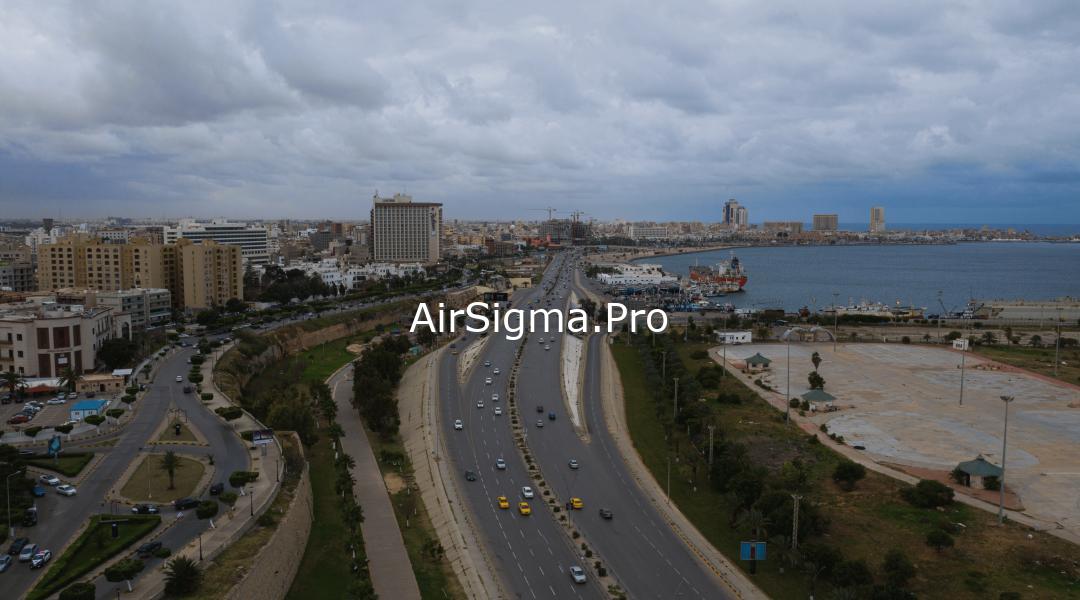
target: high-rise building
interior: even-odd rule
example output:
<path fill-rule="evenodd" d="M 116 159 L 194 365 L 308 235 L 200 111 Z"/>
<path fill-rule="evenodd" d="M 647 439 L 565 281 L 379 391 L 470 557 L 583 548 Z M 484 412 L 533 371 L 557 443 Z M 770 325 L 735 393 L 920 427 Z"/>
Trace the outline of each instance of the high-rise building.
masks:
<path fill-rule="evenodd" d="M 177 279 L 181 297 L 174 300 L 179 308 L 189 310 L 200 310 L 216 306 L 222 306 L 232 298 L 243 299 L 243 278 L 242 249 L 239 245 L 222 244 L 209 240 L 197 244 L 183 238 L 175 246 Z"/>
<path fill-rule="evenodd" d="M 763 225 L 764 230 L 770 232 L 802 233 L 804 225 L 801 221 L 765 221 Z"/>
<path fill-rule="evenodd" d="M 392 198 L 381 198 L 376 194 L 373 198 L 373 206 L 371 212 L 371 227 L 372 257 L 375 262 L 416 262 L 424 264 L 433 264 L 439 261 L 441 251 L 440 236 L 442 229 L 442 203 L 413 202 L 411 196 L 396 193 Z"/>
<path fill-rule="evenodd" d="M 10 262 L 0 259 L 0 291 L 28 292 L 36 289 L 33 265 L 28 262 Z"/>
<path fill-rule="evenodd" d="M 813 231 L 838 231 L 838 214 L 813 214 Z"/>
<path fill-rule="evenodd" d="M 885 211 L 883 207 L 876 207 L 878 206 L 870 208 L 870 218 L 869 231 L 873 233 L 880 233 L 885 231 Z"/>
<path fill-rule="evenodd" d="M 744 229 L 749 226 L 748 209 L 740 205 L 736 199 L 730 199 L 724 204 L 723 219 L 723 223 L 733 229 Z"/>
<path fill-rule="evenodd" d="M 190 219 L 180 220 L 177 227 L 166 227 L 163 232 L 165 244 L 171 244 L 182 238 L 197 241 L 211 240 L 220 244 L 240 246 L 243 259 L 254 266 L 269 263 L 269 246 L 267 229 L 260 226 L 251 226 L 245 223 L 235 223 L 222 220 L 214 220 L 210 222 L 199 222 Z"/>
<path fill-rule="evenodd" d="M 94 301 L 97 306 L 113 307 L 115 314 L 125 313 L 129 315 L 131 328 L 136 331 L 142 331 L 163 325 L 171 320 L 172 312 L 171 292 L 167 289 L 153 288 L 138 288 L 129 290 L 102 292 L 97 292 Z"/>

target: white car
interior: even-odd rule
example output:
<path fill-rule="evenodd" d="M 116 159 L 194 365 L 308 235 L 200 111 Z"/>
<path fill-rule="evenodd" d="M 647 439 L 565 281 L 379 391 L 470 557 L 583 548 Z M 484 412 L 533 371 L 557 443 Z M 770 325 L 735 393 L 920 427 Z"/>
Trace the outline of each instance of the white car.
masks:
<path fill-rule="evenodd" d="M 503 458 L 499 458 L 495 461 L 495 465 L 497 469 L 501 470 L 505 470 L 507 467 L 505 460 Z"/>
<path fill-rule="evenodd" d="M 458 419 L 454 421 L 454 429 L 457 430 L 462 430 L 463 428 L 463 424 L 462 420 Z"/>
<path fill-rule="evenodd" d="M 534 498 L 534 492 L 530 486 L 524 486 L 521 490 L 522 497 L 527 498 L 525 499 L 530 499 Z"/>
<path fill-rule="evenodd" d="M 545 350 L 548 351 L 550 350 L 550 345 L 545 345 Z"/>
<path fill-rule="evenodd" d="M 497 367 L 493 369 L 493 374 L 496 375 L 500 374 L 500 370 Z"/>
<path fill-rule="evenodd" d="M 480 409 L 484 408 L 485 405 L 483 400 L 478 400 L 477 403 L 477 408 Z"/>
<path fill-rule="evenodd" d="M 544 422 L 541 418 L 541 420 L 538 420 L 535 427 L 542 428 L 544 427 Z"/>
<path fill-rule="evenodd" d="M 490 367 L 491 365 L 491 364 L 490 360 L 488 360 L 484 362 L 484 367 Z"/>
<path fill-rule="evenodd" d="M 540 337 L 538 341 L 539 344 L 544 344 L 544 338 Z"/>
<path fill-rule="evenodd" d="M 570 567 L 569 571 L 572 578 L 574 582 L 578 584 L 582 584 L 586 583 L 586 576 L 584 570 L 579 566 L 574 565 Z"/>
<path fill-rule="evenodd" d="M 179 375 L 175 378 L 176 382 L 182 382 L 183 380 L 183 376 Z"/>
<path fill-rule="evenodd" d="M 494 402 L 498 402 L 499 400 L 499 394 L 497 393 L 493 393 L 491 397 L 492 401 Z"/>
<path fill-rule="evenodd" d="M 485 380 L 485 384 L 487 385 L 491 385 L 493 380 L 492 379 L 491 377 L 487 377 Z"/>
<path fill-rule="evenodd" d="M 43 483 L 49 486 L 57 486 L 61 484 L 60 480 L 56 476 L 47 474 L 42 474 L 39 478 L 39 482 Z"/>
<path fill-rule="evenodd" d="M 77 491 L 75 487 L 69 484 L 64 484 L 57 487 L 57 493 L 61 495 L 68 496 L 75 496 Z"/>
<path fill-rule="evenodd" d="M 570 459 L 568 463 L 569 468 L 574 470 L 579 469 L 579 464 L 577 460 L 575 459 Z"/>
<path fill-rule="evenodd" d="M 497 406 L 495 407 L 494 408 L 494 415 L 498 416 L 502 416 L 502 411 L 501 407 Z"/>
<path fill-rule="evenodd" d="M 46 404 L 51 405 L 59 405 L 64 404 L 66 403 L 66 399 L 58 398 L 53 398 L 46 401 Z"/>

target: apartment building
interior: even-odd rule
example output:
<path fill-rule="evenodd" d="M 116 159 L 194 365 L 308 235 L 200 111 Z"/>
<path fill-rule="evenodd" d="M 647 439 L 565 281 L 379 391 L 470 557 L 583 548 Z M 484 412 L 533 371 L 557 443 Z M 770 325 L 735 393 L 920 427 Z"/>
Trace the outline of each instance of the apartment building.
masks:
<path fill-rule="evenodd" d="M 243 273 L 242 250 L 239 246 L 222 244 L 207 240 L 197 244 L 187 239 L 181 239 L 175 246 L 178 290 L 173 292 L 177 308 L 189 310 L 200 310 L 216 306 L 223 306 L 230 298 L 243 298 Z"/>
<path fill-rule="evenodd" d="M 371 212 L 372 246 L 372 257 L 375 262 L 417 262 L 429 265 L 438 262 L 441 254 L 442 203 L 414 202 L 409 195 L 396 194 L 391 198 L 381 198 L 376 194 L 373 198 L 373 206 Z"/>
<path fill-rule="evenodd" d="M 871 208 L 870 213 L 869 231 L 873 233 L 882 233 L 886 231 L 885 222 L 885 211 L 884 207 L 877 206 Z"/>
<path fill-rule="evenodd" d="M 103 292 L 97 292 L 94 302 L 97 306 L 114 308 L 115 314 L 123 313 L 129 315 L 132 330 L 140 332 L 150 328 L 160 327 L 171 320 L 172 312 L 172 294 L 168 289 L 156 288 L 137 288 L 128 290 Z"/>
<path fill-rule="evenodd" d="M 250 225 L 246 223 L 236 223 L 223 220 L 215 220 L 208 222 L 200 222 L 189 219 L 179 221 L 178 227 L 165 227 L 163 231 L 165 245 L 173 244 L 182 239 L 188 239 L 195 242 L 212 241 L 220 244 L 240 247 L 243 260 L 254 265 L 261 265 L 269 263 L 269 251 L 268 230 L 264 227 Z"/>
<path fill-rule="evenodd" d="M 79 306 L 61 306 L 54 303 L 45 303 L 33 309 L 0 312 L 0 371 L 16 372 L 26 377 L 52 378 L 58 376 L 70 367 L 77 375 L 94 368 L 98 351 L 104 342 L 115 337 L 119 322 L 114 319 L 114 310 L 110 307 L 86 308 Z"/>
<path fill-rule="evenodd" d="M 8 262 L 0 259 L 0 291 L 25 292 L 34 291 L 36 287 L 33 265 L 28 262 Z"/>
<path fill-rule="evenodd" d="M 838 231 L 838 214 L 813 214 L 813 231 Z"/>

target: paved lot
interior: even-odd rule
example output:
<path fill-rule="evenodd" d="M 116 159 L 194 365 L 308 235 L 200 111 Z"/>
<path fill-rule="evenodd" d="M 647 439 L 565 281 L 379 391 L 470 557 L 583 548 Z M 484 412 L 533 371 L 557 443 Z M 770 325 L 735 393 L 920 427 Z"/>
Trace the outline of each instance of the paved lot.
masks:
<path fill-rule="evenodd" d="M 44 404 L 55 397 L 50 395 L 37 397 L 29 400 L 36 400 L 45 405 L 43 409 L 31 422 L 16 426 L 7 424 L 7 420 L 22 410 L 25 405 L 21 402 L 14 402 L 4 405 L 0 405 L 0 429 L 7 431 L 13 431 L 17 428 L 22 429 L 32 426 L 50 427 L 55 425 L 59 425 L 69 420 L 71 407 L 76 403 L 85 399 L 81 394 L 78 400 L 67 400 L 65 404 L 55 405 Z M 98 396 L 107 400 L 111 400 L 111 396 Z"/>
<path fill-rule="evenodd" d="M 807 376 L 813 369 L 810 357 L 816 349 L 823 360 L 819 371 L 826 381 L 825 390 L 836 396 L 840 411 L 815 416 L 813 421 L 828 424 L 829 431 L 843 436 L 847 442 L 864 444 L 868 454 L 876 460 L 950 471 L 958 462 L 971 459 L 981 453 L 992 462 L 1000 464 L 1004 410 L 1002 394 L 1016 397 L 1010 407 L 1006 479 L 1010 488 L 1018 493 L 1029 515 L 1060 524 L 1073 531 L 1080 531 L 1080 416 L 1080 408 L 1068 407 L 1080 401 L 1080 389 L 1009 368 L 995 368 L 995 364 L 970 354 L 965 358 L 963 407 L 960 403 L 960 353 L 938 348 L 896 344 L 846 344 L 835 354 L 830 343 L 791 343 L 791 395 L 797 397 L 808 390 Z M 756 344 L 728 347 L 728 357 L 742 359 L 758 352 L 773 360 L 772 373 L 763 379 L 783 394 L 786 389 L 786 346 L 779 344 Z"/>

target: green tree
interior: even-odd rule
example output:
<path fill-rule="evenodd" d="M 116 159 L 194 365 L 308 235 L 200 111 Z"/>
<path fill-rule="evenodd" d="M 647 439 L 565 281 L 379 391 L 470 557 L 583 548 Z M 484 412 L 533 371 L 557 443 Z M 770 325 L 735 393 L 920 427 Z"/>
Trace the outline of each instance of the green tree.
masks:
<path fill-rule="evenodd" d="M 951 535 L 944 531 L 939 529 L 934 529 L 927 534 L 925 540 L 927 545 L 930 546 L 940 553 L 942 551 L 947 548 L 954 546 L 954 540 Z"/>
<path fill-rule="evenodd" d="M 201 582 L 202 574 L 197 565 L 192 559 L 182 556 L 178 556 L 167 563 L 164 569 L 165 577 L 165 591 L 167 596 L 181 596 L 190 594 L 197 590 Z"/>
<path fill-rule="evenodd" d="M 89 582 L 78 582 L 64 589 L 59 596 L 59 600 L 94 600 L 96 593 L 95 585 Z"/>
<path fill-rule="evenodd" d="M 243 300 L 236 298 L 231 298 L 226 301 L 224 308 L 227 313 L 242 313 L 247 309 L 247 305 Z"/>
<path fill-rule="evenodd" d="M 871 584 L 873 580 L 872 574 L 868 566 L 865 561 L 861 560 L 853 560 L 843 561 L 835 567 L 832 577 L 833 582 L 840 587 L 850 587 L 863 586 Z"/>
<path fill-rule="evenodd" d="M 759 510 L 752 508 L 743 512 L 738 522 L 738 527 L 748 529 L 755 540 L 767 539 L 767 529 L 770 524 L 769 519 Z"/>
<path fill-rule="evenodd" d="M 858 463 L 848 460 L 844 460 L 838 463 L 833 473 L 833 480 L 844 490 L 849 491 L 853 489 L 858 481 L 864 478 L 866 474 L 866 470 L 864 466 Z"/>
<path fill-rule="evenodd" d="M 74 392 L 78 381 L 78 377 L 70 367 L 65 367 L 61 372 L 59 376 L 59 384 L 61 389 L 65 389 L 70 392 Z"/>
<path fill-rule="evenodd" d="M 179 459 L 174 451 L 168 450 L 162 457 L 160 461 L 159 468 L 167 472 L 169 479 L 169 484 L 168 489 L 174 489 L 174 481 L 175 473 L 179 465 Z"/>
<path fill-rule="evenodd" d="M 25 387 L 25 379 L 22 374 L 17 373 L 13 371 L 5 371 L 2 375 L 3 386 L 14 396 L 18 391 Z"/>
<path fill-rule="evenodd" d="M 812 355 L 811 360 L 813 364 L 815 372 L 817 371 L 822 361 L 822 359 L 819 352 L 815 351 Z"/>
<path fill-rule="evenodd" d="M 137 355 L 138 347 L 135 342 L 121 337 L 106 340 L 102 345 L 97 354 L 98 358 L 102 360 L 108 368 L 113 369 L 121 368 L 129 365 L 133 363 Z"/>
<path fill-rule="evenodd" d="M 1034 333 L 1029 340 L 1029 344 L 1033 347 L 1037 348 L 1041 347 L 1042 343 L 1042 339 L 1040 335 Z"/>
<path fill-rule="evenodd" d="M 990 331 L 985 331 L 981 337 L 981 341 L 987 345 L 993 345 L 997 343 L 997 339 L 994 333 Z"/>
<path fill-rule="evenodd" d="M 816 371 L 812 371 L 808 376 L 808 382 L 811 389 L 823 389 L 825 384 L 825 379 Z"/>
<path fill-rule="evenodd" d="M 145 565 L 142 560 L 129 558 L 120 561 L 105 570 L 105 576 L 108 582 L 126 582 L 129 592 L 132 590 L 131 581 L 140 572 L 144 569 Z"/>
<path fill-rule="evenodd" d="M 891 586 L 897 588 L 903 588 L 907 583 L 916 573 L 915 566 L 901 550 L 897 549 L 893 549 L 885 554 L 882 566 L 882 570 L 885 574 L 887 583 Z"/>

